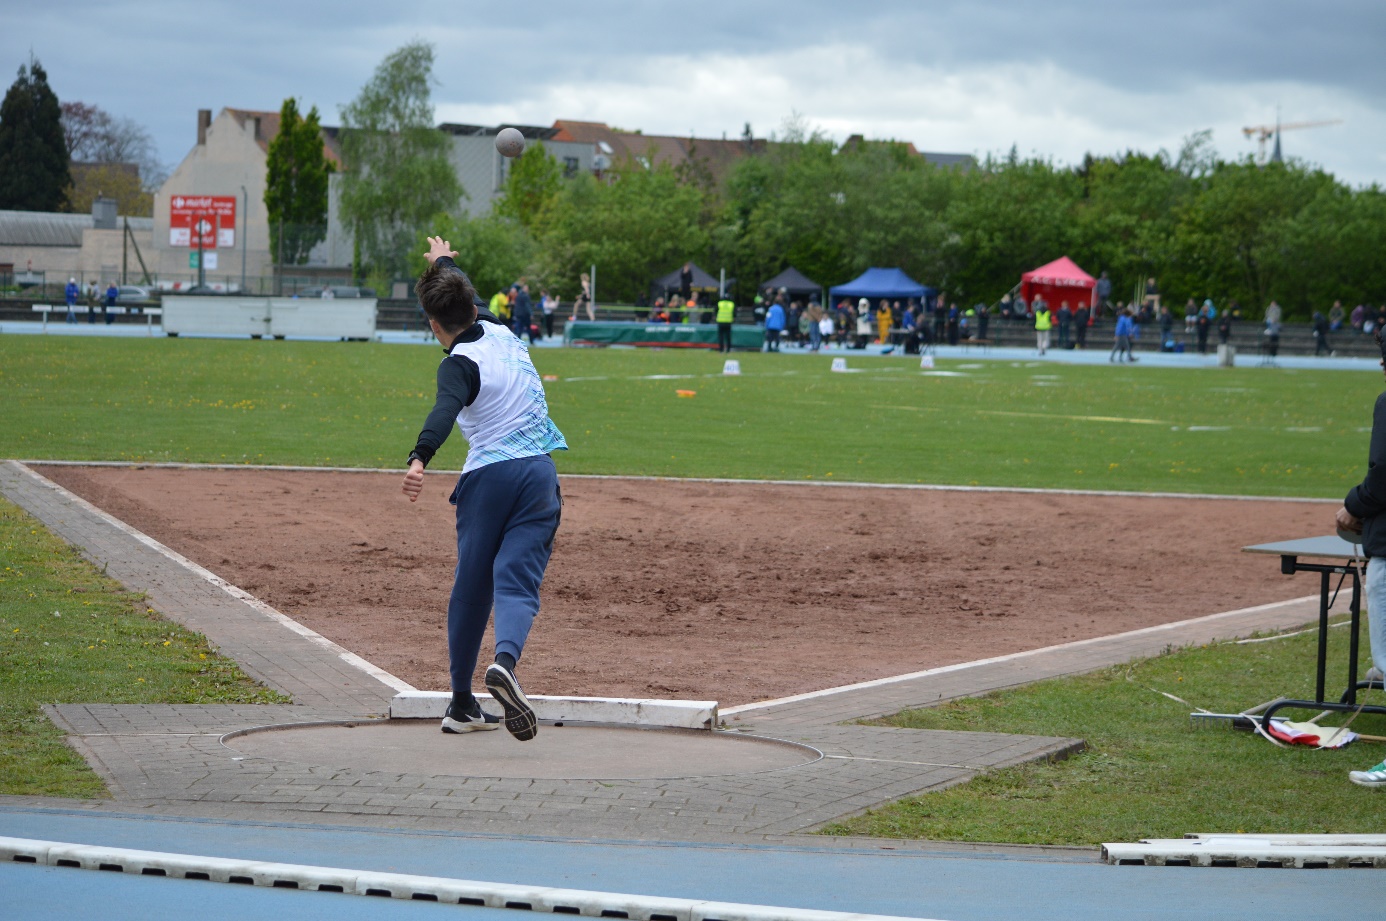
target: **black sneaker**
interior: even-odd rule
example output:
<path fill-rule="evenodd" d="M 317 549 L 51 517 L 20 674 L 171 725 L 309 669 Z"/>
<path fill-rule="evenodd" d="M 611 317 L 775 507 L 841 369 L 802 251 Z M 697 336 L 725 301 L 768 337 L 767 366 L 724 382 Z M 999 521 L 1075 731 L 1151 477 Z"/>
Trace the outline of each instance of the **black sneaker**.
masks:
<path fill-rule="evenodd" d="M 495 700 L 503 706 L 505 713 L 504 723 L 506 728 L 517 740 L 524 741 L 533 739 L 537 734 L 537 719 L 531 706 L 513 673 L 499 664 L 491 664 L 485 672 L 485 684 Z"/>
<path fill-rule="evenodd" d="M 473 698 L 470 708 L 460 712 L 455 702 L 450 705 L 441 725 L 441 732 L 453 734 L 499 729 L 500 718 L 483 710 L 477 701 Z"/>

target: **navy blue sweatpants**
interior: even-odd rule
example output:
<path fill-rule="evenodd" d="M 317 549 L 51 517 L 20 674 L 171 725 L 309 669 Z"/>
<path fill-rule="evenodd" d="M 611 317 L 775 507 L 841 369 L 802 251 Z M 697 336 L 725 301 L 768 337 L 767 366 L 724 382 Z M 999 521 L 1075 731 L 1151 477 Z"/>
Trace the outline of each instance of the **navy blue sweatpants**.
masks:
<path fill-rule="evenodd" d="M 470 690 L 486 625 L 494 606 L 496 653 L 507 652 L 518 661 L 539 607 L 539 591 L 560 521 L 562 500 L 555 466 L 551 456 L 543 455 L 492 463 L 463 474 L 450 499 L 456 506 L 458 561 L 448 611 L 448 637 L 452 690 Z"/>

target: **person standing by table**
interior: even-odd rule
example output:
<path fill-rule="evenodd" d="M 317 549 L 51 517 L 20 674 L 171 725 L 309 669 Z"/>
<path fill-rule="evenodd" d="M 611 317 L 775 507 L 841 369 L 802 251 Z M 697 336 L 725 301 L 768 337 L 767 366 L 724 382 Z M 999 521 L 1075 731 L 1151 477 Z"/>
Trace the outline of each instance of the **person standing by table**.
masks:
<path fill-rule="evenodd" d="M 1365 676 L 1368 681 L 1381 682 L 1386 671 L 1386 393 L 1381 393 L 1375 401 L 1366 475 L 1363 480 L 1349 491 L 1336 515 L 1338 529 L 1360 533 L 1360 546 L 1368 560 L 1363 583 L 1373 666 Z M 1386 788 L 1386 759 L 1367 770 L 1349 772 L 1351 783 L 1371 788 Z M 1379 329 L 1374 337 L 1381 353 L 1381 366 L 1386 372 L 1386 343 Z"/>

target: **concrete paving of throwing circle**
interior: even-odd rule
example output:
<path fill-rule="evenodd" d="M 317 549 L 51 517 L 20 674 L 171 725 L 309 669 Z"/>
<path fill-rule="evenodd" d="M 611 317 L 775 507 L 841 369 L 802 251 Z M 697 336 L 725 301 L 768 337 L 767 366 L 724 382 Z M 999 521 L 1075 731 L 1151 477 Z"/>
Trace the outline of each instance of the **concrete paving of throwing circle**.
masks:
<path fill-rule="evenodd" d="M 437 720 L 381 720 L 371 721 L 271 726 L 228 734 L 221 742 L 242 755 L 274 761 L 370 771 L 475 777 L 589 780 L 670 779 L 748 774 L 785 769 L 821 760 L 820 751 L 797 743 L 705 730 L 652 729 L 600 724 L 543 724 L 536 739 L 519 743 L 503 729 L 462 734 L 441 733 Z"/>

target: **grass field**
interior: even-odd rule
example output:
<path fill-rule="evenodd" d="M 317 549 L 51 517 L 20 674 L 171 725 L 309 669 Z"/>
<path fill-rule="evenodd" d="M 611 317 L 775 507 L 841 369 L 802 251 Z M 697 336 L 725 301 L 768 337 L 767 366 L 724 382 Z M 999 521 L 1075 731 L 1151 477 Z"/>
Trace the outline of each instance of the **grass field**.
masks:
<path fill-rule="evenodd" d="M 1280 695 L 1312 698 L 1316 633 L 1252 644 L 1231 643 L 1185 650 L 1088 675 L 1037 683 L 1024 688 L 897 715 L 883 723 L 904 727 L 1055 735 L 1085 739 L 1089 749 L 1067 761 L 1002 770 L 943 792 L 899 802 L 826 829 L 826 833 L 954 840 L 1085 845 L 1150 837 L 1177 838 L 1192 832 L 1374 833 L 1379 825 L 1379 798 L 1347 781 L 1348 770 L 1365 768 L 1386 756 L 1382 743 L 1357 742 L 1343 749 L 1318 751 L 1307 747 L 1279 748 L 1253 734 L 1222 729 L 1191 730 L 1190 708 L 1155 693 L 1162 690 L 1216 712 L 1237 712 Z M 1342 682 L 1346 673 L 1347 630 L 1330 630 L 1331 677 Z M 1386 717 L 1367 714 L 1352 723 L 1354 731 L 1386 736 Z M 1279 715 L 1292 720 L 1307 720 L 1314 714 L 1294 709 Z M 1348 716 L 1335 714 L 1324 725 L 1342 725 Z M 1371 691 L 1368 702 L 1383 704 L 1382 691 Z"/>
<path fill-rule="evenodd" d="M 547 385 L 552 413 L 572 448 L 558 458 L 562 472 L 1083 488 L 1337 497 L 1362 474 L 1371 409 L 1382 382 L 1375 372 L 1121 368 L 998 362 L 939 362 L 941 375 L 921 375 L 916 359 L 860 356 L 848 360 L 859 373 L 830 374 L 828 356 L 741 354 L 742 377 L 723 377 L 718 355 L 675 351 L 535 350 L 539 371 L 559 378 Z M 6 397 L 0 456 L 28 458 L 384 466 L 401 466 L 431 405 L 437 348 L 401 345 L 166 339 L 149 340 L 0 336 L 0 382 Z M 466 445 L 454 436 L 433 466 L 459 468 Z M 676 397 L 676 389 L 696 390 L 692 400 Z"/>
<path fill-rule="evenodd" d="M 139 598 L 108 578 L 10 502 L 0 499 L 0 794 L 92 797 L 105 795 L 104 784 L 63 740 L 65 735 L 50 722 L 39 706 L 54 703 L 264 703 L 286 701 L 282 696 L 250 682 L 234 663 L 210 651 L 204 639 L 162 619 Z"/>
<path fill-rule="evenodd" d="M 916 359 L 853 356 L 853 374 L 831 374 L 828 356 L 739 354 L 743 375 L 724 378 L 719 355 L 673 351 L 535 350 L 535 364 L 547 377 L 551 411 L 573 448 L 557 458 L 565 473 L 590 473 L 953 484 L 1337 497 L 1361 477 L 1379 375 L 1373 372 L 1085 367 L 1021 362 L 938 362 L 941 374 L 921 375 Z M 438 349 L 404 345 L 0 336 L 0 384 L 7 398 L 0 428 L 0 457 L 400 467 L 431 404 Z M 1064 763 L 1015 769 L 837 826 L 835 832 L 980 840 L 1078 843 L 1218 829 L 1359 830 L 1362 791 L 1347 784 L 1344 772 L 1379 759 L 1380 750 L 1358 746 L 1343 752 L 1283 751 L 1241 734 L 1188 731 L 1186 710 L 1126 680 L 1124 669 L 898 716 L 897 725 L 1082 736 L 1090 752 Z M 156 699 L 145 683 L 116 680 L 170 661 L 140 630 L 199 656 L 197 643 L 130 609 L 131 599 L 87 570 L 40 529 L 16 527 L 6 511 L 5 567 L 23 558 L 25 579 L 40 579 L 33 605 L 7 591 L 0 609 L 21 631 L 5 640 L 0 685 L 7 753 L 14 730 L 38 731 L 58 773 L 78 768 L 36 706 L 50 700 L 116 701 Z M 1304 686 L 1311 674 L 1310 637 L 1260 645 L 1181 652 L 1136 666 L 1135 677 L 1215 709 L 1238 709 Z M 32 681 L 17 668 L 59 622 L 44 619 L 69 589 L 103 610 L 63 640 L 63 667 L 41 665 Z M 158 684 L 160 696 L 262 693 L 227 674 L 214 685 Z M 113 667 L 83 638 L 115 623 L 133 632 Z M 454 435 L 433 467 L 460 468 L 466 444 Z M 20 584 L 6 571 L 4 589 Z"/>

